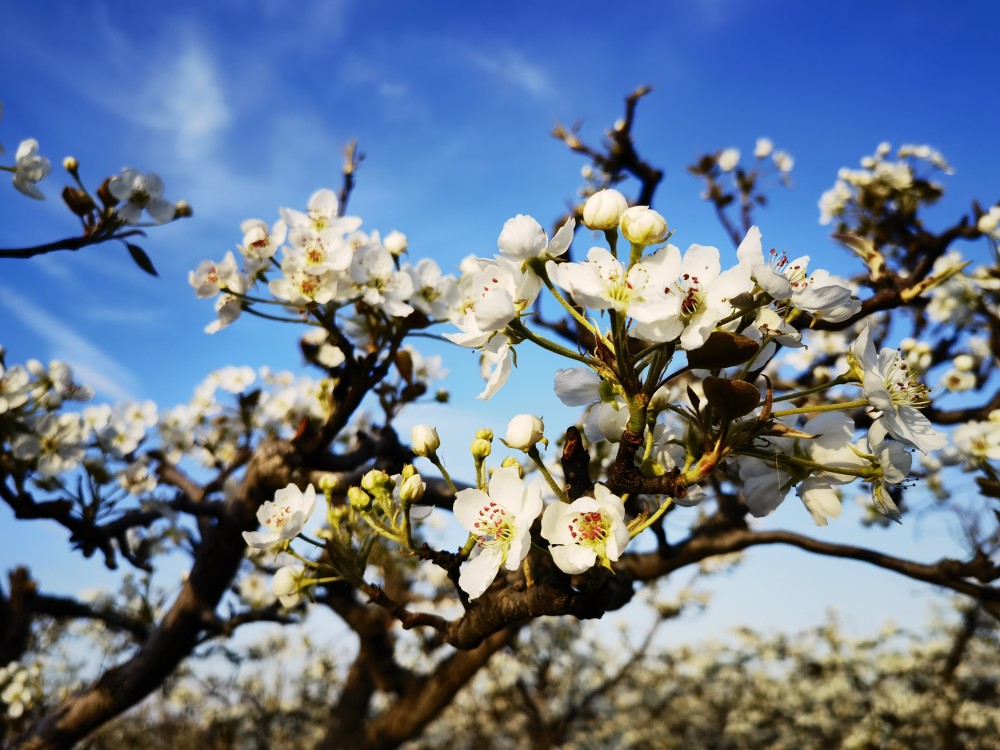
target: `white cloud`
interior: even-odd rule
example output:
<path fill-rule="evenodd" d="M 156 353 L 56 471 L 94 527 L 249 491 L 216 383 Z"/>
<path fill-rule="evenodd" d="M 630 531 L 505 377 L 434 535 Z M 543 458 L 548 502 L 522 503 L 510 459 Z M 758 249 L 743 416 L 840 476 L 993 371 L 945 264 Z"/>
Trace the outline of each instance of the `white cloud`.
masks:
<path fill-rule="evenodd" d="M 125 401 L 136 400 L 134 395 L 138 390 L 138 380 L 132 372 L 78 334 L 63 322 L 9 287 L 0 287 L 0 303 L 26 326 L 50 346 L 52 357 L 64 361 L 72 367 L 78 382 L 89 385 L 102 394 L 114 400 Z"/>
<path fill-rule="evenodd" d="M 220 77 L 214 61 L 201 46 L 189 39 L 179 50 L 163 57 L 169 57 L 170 62 L 149 72 L 137 102 L 132 109 L 132 119 L 148 127 L 169 131 L 173 137 L 177 157 L 187 161 L 194 161 L 209 153 L 232 119 Z"/>
<path fill-rule="evenodd" d="M 550 76 L 542 67 L 527 60 L 519 51 L 507 50 L 495 55 L 488 55 L 478 51 L 470 50 L 468 54 L 472 63 L 481 69 L 491 74 L 539 99 L 549 96 L 554 87 Z"/>

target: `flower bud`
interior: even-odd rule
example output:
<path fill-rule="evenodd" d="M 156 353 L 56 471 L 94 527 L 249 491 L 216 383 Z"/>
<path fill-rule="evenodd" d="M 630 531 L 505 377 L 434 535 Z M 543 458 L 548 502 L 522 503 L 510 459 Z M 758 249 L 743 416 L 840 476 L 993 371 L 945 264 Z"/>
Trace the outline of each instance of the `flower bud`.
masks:
<path fill-rule="evenodd" d="M 408 241 L 406 235 L 393 229 L 383 240 L 383 246 L 394 256 L 398 256 L 405 252 L 408 246 Z"/>
<path fill-rule="evenodd" d="M 70 186 L 65 186 L 62 192 L 63 200 L 73 213 L 82 217 L 87 216 L 96 209 L 96 205 L 90 195 L 81 189 Z"/>
<path fill-rule="evenodd" d="M 63 166 L 65 170 L 71 173 L 75 173 L 78 170 L 79 166 L 78 160 L 72 156 L 66 156 L 63 161 Z"/>
<path fill-rule="evenodd" d="M 320 490 L 325 493 L 329 493 L 335 490 L 341 482 L 335 474 L 324 474 L 319 480 L 318 485 Z"/>
<path fill-rule="evenodd" d="M 412 451 L 415 455 L 425 457 L 429 456 L 435 453 L 440 446 L 440 438 L 435 428 L 425 424 L 414 426 L 411 433 Z"/>
<path fill-rule="evenodd" d="M 279 599 L 282 607 L 291 608 L 297 605 L 301 598 L 299 592 L 304 572 L 304 567 L 300 565 L 280 567 L 275 573 L 272 583 L 272 590 Z"/>
<path fill-rule="evenodd" d="M 416 473 L 402 480 L 399 490 L 400 498 L 404 505 L 410 505 L 420 500 L 423 496 L 426 489 L 426 485 L 422 478 Z"/>
<path fill-rule="evenodd" d="M 517 469 L 519 477 L 523 479 L 524 468 L 516 458 L 509 456 L 502 461 L 501 468 L 508 468 L 513 467 Z"/>
<path fill-rule="evenodd" d="M 666 220 L 657 212 L 645 206 L 633 206 L 622 213 L 620 221 L 621 233 L 632 243 L 638 245 L 651 245 L 662 241 L 667 236 L 668 226 Z"/>
<path fill-rule="evenodd" d="M 358 487 L 349 487 L 347 494 L 347 499 L 352 508 L 359 510 L 364 510 L 370 507 L 372 500 L 371 496 L 367 494 L 364 490 Z"/>
<path fill-rule="evenodd" d="M 595 193 L 588 198 L 583 209 L 583 222 L 588 228 L 598 230 L 609 230 L 617 227 L 623 213 L 628 207 L 627 199 L 615 189 L 605 189 Z"/>
<path fill-rule="evenodd" d="M 373 469 L 364 474 L 361 480 L 361 487 L 368 492 L 373 494 L 385 488 L 391 479 L 385 471 Z"/>
<path fill-rule="evenodd" d="M 476 432 L 476 438 L 485 440 L 492 441 L 494 437 L 492 430 L 486 428 L 482 428 Z"/>
<path fill-rule="evenodd" d="M 193 210 L 186 200 L 178 200 L 175 205 L 175 218 L 190 218 L 193 214 Z"/>
<path fill-rule="evenodd" d="M 510 448 L 527 451 L 543 439 L 544 427 L 543 420 L 531 414 L 520 414 L 511 419 L 508 425 L 505 443 Z"/>
<path fill-rule="evenodd" d="M 484 460 L 491 452 L 491 444 L 489 441 L 482 438 L 477 438 L 472 441 L 470 448 L 473 457 L 477 460 Z"/>
<path fill-rule="evenodd" d="M 730 172 L 738 165 L 740 157 L 740 151 L 735 148 L 727 148 L 718 154 L 717 161 L 720 169 L 724 172 Z"/>

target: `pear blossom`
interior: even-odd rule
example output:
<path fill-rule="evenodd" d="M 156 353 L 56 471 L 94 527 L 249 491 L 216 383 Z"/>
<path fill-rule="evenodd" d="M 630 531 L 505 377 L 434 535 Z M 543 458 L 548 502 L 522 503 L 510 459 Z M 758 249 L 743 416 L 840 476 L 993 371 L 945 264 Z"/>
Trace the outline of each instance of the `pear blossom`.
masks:
<path fill-rule="evenodd" d="M 43 477 L 52 477 L 74 468 L 83 460 L 85 453 L 83 425 L 79 414 L 66 412 L 62 413 L 47 413 L 29 421 L 30 432 L 19 433 L 11 443 L 11 452 L 16 459 L 27 461 L 36 461 L 37 473 Z"/>
<path fill-rule="evenodd" d="M 275 493 L 274 500 L 264 502 L 257 512 L 257 519 L 265 529 L 261 532 L 243 532 L 243 536 L 249 546 L 264 549 L 295 538 L 302 530 L 313 511 L 316 499 L 315 487 L 310 483 L 304 492 L 294 484 L 290 484 Z"/>
<path fill-rule="evenodd" d="M 875 416 L 881 419 L 890 435 L 906 445 L 913 447 L 924 453 L 944 447 L 947 443 L 947 435 L 932 428 L 930 421 L 916 408 L 927 403 L 927 388 L 916 377 L 896 349 L 884 349 L 877 354 L 871 336 L 870 327 L 866 326 L 852 348 L 852 356 L 868 402 L 879 413 Z"/>
<path fill-rule="evenodd" d="M 719 322 L 733 311 L 731 300 L 753 288 L 746 265 L 739 264 L 722 272 L 718 248 L 694 244 L 688 248 L 682 259 L 677 248 L 669 244 L 653 255 L 653 259 L 662 253 L 667 256 L 661 266 L 658 278 L 666 275 L 669 280 L 660 287 L 658 298 L 650 297 L 643 306 L 631 313 L 637 322 L 631 332 L 633 336 L 659 342 L 668 342 L 679 338 L 680 346 L 686 350 L 693 350 L 701 347 Z"/>
<path fill-rule="evenodd" d="M 485 388 L 477 397 L 482 400 L 487 400 L 497 393 L 506 382 L 509 377 L 514 361 L 514 349 L 509 340 L 501 339 L 493 339 L 501 341 L 495 350 L 491 347 L 484 347 L 481 356 L 481 368 L 487 381 Z"/>
<path fill-rule="evenodd" d="M 249 289 L 251 281 L 244 275 L 238 273 L 227 281 L 227 291 L 222 293 L 216 298 L 215 308 L 217 319 L 208 324 L 204 329 L 205 333 L 214 334 L 231 324 L 241 315 L 243 308 L 243 300 L 239 295 L 245 294 Z"/>
<path fill-rule="evenodd" d="M 248 219 L 241 223 L 240 228 L 243 233 L 243 242 L 238 246 L 238 250 L 248 262 L 256 262 L 259 268 L 275 254 L 278 248 L 284 243 L 287 233 L 287 226 L 283 220 L 278 220 L 270 230 L 267 223 L 258 219 Z M 248 273 L 253 273 L 248 266 Z"/>
<path fill-rule="evenodd" d="M 238 270 L 234 255 L 231 251 L 226 254 L 222 262 L 218 263 L 208 260 L 201 262 L 195 270 L 189 272 L 189 283 L 195 290 L 196 298 L 210 298 L 215 296 L 223 289 L 227 288 L 232 289 L 233 281 L 238 274 Z"/>
<path fill-rule="evenodd" d="M 794 159 L 787 151 L 781 150 L 773 151 L 772 158 L 775 165 L 781 173 L 786 174 L 792 171 L 794 164 Z"/>
<path fill-rule="evenodd" d="M 765 137 L 761 137 L 756 140 L 754 154 L 756 158 L 763 159 L 771 155 L 773 151 L 774 145 L 771 139 Z"/>
<path fill-rule="evenodd" d="M 0 415 L 24 405 L 29 399 L 31 390 L 29 373 L 23 366 L 17 365 L 5 370 L 0 362 Z"/>
<path fill-rule="evenodd" d="M 285 208 L 280 209 L 282 217 L 289 230 L 306 228 L 319 232 L 329 229 L 341 235 L 345 235 L 355 231 L 361 226 L 362 221 L 359 217 L 339 216 L 339 201 L 336 194 L 331 189 L 320 189 L 312 194 L 307 204 L 307 209 L 305 213 L 293 209 Z"/>
<path fill-rule="evenodd" d="M 531 305 L 537 297 L 541 287 L 541 280 L 537 275 L 507 258 L 501 256 L 493 261 L 484 261 L 480 269 L 473 277 L 473 287 L 478 290 L 478 298 L 474 301 L 472 309 L 477 327 L 483 331 L 499 331 L 506 327 L 519 313 Z"/>
<path fill-rule="evenodd" d="M 148 212 L 158 225 L 175 219 L 175 206 L 161 197 L 164 189 L 163 181 L 158 175 L 151 173 L 144 174 L 132 168 L 122 169 L 121 174 L 111 179 L 108 185 L 108 189 L 112 196 L 125 204 L 116 207 L 115 211 L 125 224 L 138 224 L 144 211 Z"/>
<path fill-rule="evenodd" d="M 724 172 L 730 172 L 738 165 L 740 157 L 740 151 L 736 148 L 727 148 L 720 152 L 717 158 L 717 163 L 720 169 Z"/>
<path fill-rule="evenodd" d="M 276 601 L 276 596 L 268 586 L 265 576 L 255 573 L 242 577 L 238 584 L 237 589 L 240 596 L 250 607 L 260 609 L 268 607 Z"/>
<path fill-rule="evenodd" d="M 555 376 L 554 390 L 558 398 L 567 406 L 582 406 L 598 400 L 600 396 L 599 390 L 602 381 L 599 375 L 589 368 L 577 367 L 560 369 L 556 371 Z"/>
<path fill-rule="evenodd" d="M 900 511 L 889 493 L 887 485 L 899 485 L 906 479 L 912 467 L 912 456 L 900 442 L 887 438 L 891 433 L 883 420 L 876 420 L 870 428 L 867 440 L 870 453 L 874 455 L 876 472 L 871 481 L 871 493 L 876 510 L 884 516 L 896 522 L 900 522 Z"/>
<path fill-rule="evenodd" d="M 405 317 L 411 314 L 414 309 L 408 302 L 413 293 L 413 278 L 407 273 L 396 270 L 392 254 L 379 241 L 377 234 L 373 234 L 366 243 L 355 251 L 349 267 L 350 275 L 362 300 L 370 306 L 379 308 L 388 315 L 394 317 Z"/>
<path fill-rule="evenodd" d="M 414 266 L 407 264 L 401 269 L 410 275 L 414 289 L 410 304 L 417 310 L 431 320 L 442 320 L 448 317 L 448 309 L 456 293 L 457 282 L 453 276 L 442 274 L 439 264 L 431 258 L 423 258 Z"/>
<path fill-rule="evenodd" d="M 26 139 L 21 142 L 15 154 L 16 163 L 13 178 L 13 186 L 24 195 L 41 200 L 45 197 L 35 185 L 51 173 L 51 164 L 49 160 L 38 153 L 39 143 L 34 139 Z"/>
<path fill-rule="evenodd" d="M 550 504 L 545 510 L 542 519 L 542 535 L 550 544 L 550 551 L 557 566 L 564 572 L 572 575 L 582 573 L 598 564 L 611 569 L 611 562 L 617 561 L 631 539 L 624 519 L 624 505 L 621 499 L 602 484 L 596 484 L 594 490 L 594 497 L 584 496 L 568 504 L 560 502 Z"/>
<path fill-rule="evenodd" d="M 460 573 L 459 586 L 473 599 L 479 597 L 491 584 L 502 566 L 509 570 L 517 570 L 530 550 L 530 527 L 542 510 L 541 486 L 537 481 L 526 485 L 521 478 L 516 467 L 504 467 L 496 470 L 490 479 L 487 492 L 472 488 L 459 491 L 454 502 L 454 514 L 459 523 L 478 539 L 474 555 Z"/>
<path fill-rule="evenodd" d="M 278 299 L 285 300 L 292 306 L 303 307 L 311 303 L 325 304 L 333 300 L 337 292 L 337 276 L 332 272 L 326 272 L 319 275 L 308 273 L 302 259 L 294 255 L 286 255 L 281 264 L 282 277 L 269 281 L 269 290 Z"/>
<path fill-rule="evenodd" d="M 516 261 L 524 261 L 539 257 L 557 257 L 564 254 L 572 241 L 575 225 L 575 219 L 571 218 L 564 223 L 550 241 L 539 223 L 531 216 L 518 214 L 504 224 L 498 239 L 498 247 L 503 257 Z"/>
<path fill-rule="evenodd" d="M 679 250 L 671 244 L 631 266 L 627 271 L 613 254 L 601 247 L 591 247 L 585 262 L 557 263 L 551 261 L 546 264 L 546 270 L 551 280 L 571 294 L 576 302 L 592 310 L 611 309 L 640 321 L 654 322 L 664 316 L 662 291 L 676 276 L 675 266 L 680 266 Z"/>

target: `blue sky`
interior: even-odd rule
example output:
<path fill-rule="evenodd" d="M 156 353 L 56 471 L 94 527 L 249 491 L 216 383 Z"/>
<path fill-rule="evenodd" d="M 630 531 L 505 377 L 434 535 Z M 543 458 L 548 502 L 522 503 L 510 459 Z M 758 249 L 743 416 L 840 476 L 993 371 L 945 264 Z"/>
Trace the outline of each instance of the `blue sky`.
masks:
<path fill-rule="evenodd" d="M 990 3 L 745 1 L 524 3 L 222 0 L 211 3 L 7 3 L 3 11 L 4 43 L 0 48 L 0 139 L 10 156 L 22 138 L 35 137 L 56 166 L 67 153 L 77 156 L 89 185 L 128 166 L 163 175 L 169 199 L 186 198 L 196 217 L 154 230 L 143 244 L 162 274 L 158 280 L 143 275 L 117 245 L 22 262 L 0 261 L 0 338 L 9 360 L 64 358 L 106 398 L 151 398 L 166 406 L 186 400 L 204 374 L 227 363 L 298 367 L 295 331 L 246 320 L 211 338 L 201 332 L 214 313 L 187 285 L 187 272 L 205 258 L 220 258 L 240 240 L 239 223 L 250 217 L 276 220 L 278 206 L 302 207 L 314 189 L 339 186 L 340 148 L 354 138 L 366 156 L 350 208 L 368 227 L 406 232 L 414 259 L 428 254 L 449 268 L 467 253 L 490 255 L 505 219 L 528 212 L 548 226 L 579 188 L 581 161 L 548 135 L 554 123 L 582 121 L 582 137 L 594 141 L 621 114 L 623 96 L 641 84 L 655 89 L 640 105 L 636 136 L 641 152 L 668 175 L 655 204 L 671 223 L 677 244 L 728 244 L 685 167 L 699 154 L 729 145 L 750 153 L 756 136 L 768 136 L 796 158 L 793 190 L 774 189 L 770 206 L 757 217 L 767 243 L 846 271 L 845 257 L 818 223 L 817 200 L 842 166 L 854 166 L 881 141 L 931 143 L 957 167 L 946 198 L 931 217 L 953 217 L 975 197 L 989 205 L 997 200 L 1000 157 L 993 134 L 1000 115 L 995 37 L 1000 7 Z M 827 603 L 875 619 L 912 604 L 916 584 L 848 563 L 818 564 L 791 550 L 761 551 L 720 590 L 718 622 L 760 617 L 761 587 L 767 586 L 767 612 L 786 611 L 790 626 L 818 620 Z M 502 429 L 508 415 L 525 409 L 525 393 L 540 394 L 537 408 L 552 427 L 573 420 L 534 385 L 551 377 L 532 357 L 487 408 L 473 399 L 480 388 L 475 361 L 467 352 L 449 351 L 454 408 L 441 415 L 444 434 L 464 446 L 477 425 Z M 41 187 L 50 199 L 36 204 L 9 189 L 0 193 L 0 247 L 44 241 L 76 231 L 57 194 L 64 183 L 58 169 Z M 947 549 L 948 533 L 935 521 L 868 535 L 907 554 Z M 51 551 L 46 588 L 74 590 L 74 580 L 57 580 L 65 544 L 58 532 L 33 527 L 24 544 Z M 775 527 L 812 528 L 800 505 L 791 501 L 766 523 Z M 21 544 L 0 549 L 0 568 L 32 560 Z M 857 538 L 851 517 L 822 533 L 837 539 Z M 0 511 L 0 534 L 10 534 L 13 521 Z M 966 246 L 970 256 L 985 254 L 985 246 Z"/>

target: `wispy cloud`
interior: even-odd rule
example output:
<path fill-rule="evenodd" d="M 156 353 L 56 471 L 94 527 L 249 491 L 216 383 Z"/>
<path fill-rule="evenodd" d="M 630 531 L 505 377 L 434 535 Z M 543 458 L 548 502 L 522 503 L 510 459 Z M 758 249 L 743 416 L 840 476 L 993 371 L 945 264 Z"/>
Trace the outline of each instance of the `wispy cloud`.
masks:
<path fill-rule="evenodd" d="M 507 83 L 521 89 L 532 96 L 541 99 L 551 94 L 554 88 L 551 77 L 544 68 L 530 61 L 521 53 L 515 50 L 505 50 L 499 53 L 490 55 L 479 51 L 469 50 L 469 59 L 474 65 Z"/>
<path fill-rule="evenodd" d="M 132 109 L 135 120 L 151 128 L 166 130 L 173 136 L 175 151 L 181 159 L 194 161 L 203 157 L 210 152 L 231 121 L 232 116 L 224 94 L 223 84 L 215 62 L 204 48 L 193 40 L 187 40 L 179 50 L 172 53 L 169 62 L 150 72 L 144 83 L 137 106 Z"/>
<path fill-rule="evenodd" d="M 114 400 L 136 400 L 134 395 L 138 390 L 138 380 L 131 371 L 78 334 L 63 322 L 11 288 L 0 286 L 0 303 L 35 334 L 49 345 L 52 357 L 66 362 L 71 365 L 79 382 L 89 385 L 102 394 Z"/>

